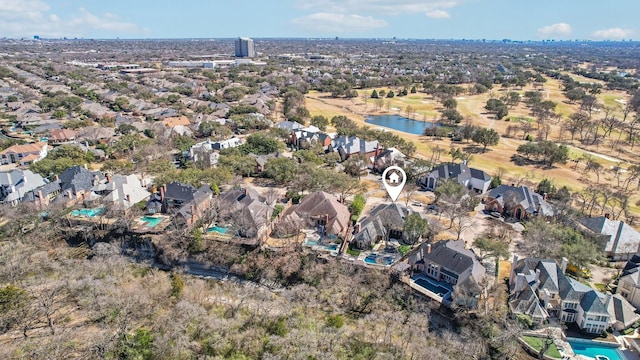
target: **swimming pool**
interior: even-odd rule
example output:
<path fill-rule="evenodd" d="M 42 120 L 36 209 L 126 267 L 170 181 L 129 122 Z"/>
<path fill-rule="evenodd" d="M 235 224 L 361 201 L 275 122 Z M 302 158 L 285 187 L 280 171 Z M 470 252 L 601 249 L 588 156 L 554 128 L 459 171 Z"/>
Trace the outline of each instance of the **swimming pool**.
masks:
<path fill-rule="evenodd" d="M 207 230 L 207 232 L 215 232 L 223 235 L 227 233 L 228 229 L 229 228 L 223 227 L 219 227 L 221 226 L 214 225 L 213 227 L 209 227 Z"/>
<path fill-rule="evenodd" d="M 329 245 L 319 244 L 317 241 L 308 239 L 304 241 L 304 245 L 307 246 L 312 247 L 316 246 L 324 248 L 324 250 L 329 251 L 336 252 L 339 246 L 338 244 L 327 244 Z"/>
<path fill-rule="evenodd" d="M 364 260 L 365 263 L 375 265 L 384 265 L 388 266 L 392 264 L 394 261 L 394 257 L 390 256 L 382 256 L 378 254 L 371 254 L 367 256 L 366 256 Z M 378 263 L 378 259 L 382 259 L 382 261 Z"/>
<path fill-rule="evenodd" d="M 626 360 L 626 357 L 621 352 L 617 350 L 619 344 L 615 343 L 610 344 L 596 341 L 573 338 L 568 338 L 567 341 L 571 346 L 575 354 L 582 355 L 594 358 L 598 355 L 605 356 L 610 360 Z"/>
<path fill-rule="evenodd" d="M 418 278 L 414 280 L 416 284 L 434 293 L 443 298 L 449 293 L 448 289 L 444 287 L 434 283 L 424 278 Z"/>
<path fill-rule="evenodd" d="M 161 217 L 157 217 L 145 216 L 140 219 L 143 222 L 145 222 L 147 227 L 154 227 L 160 223 L 161 221 L 162 223 L 162 219 Z"/>
<path fill-rule="evenodd" d="M 103 213 L 104 212 L 104 208 L 98 207 L 100 208 L 83 209 L 73 210 L 71 213 L 72 216 L 94 217 Z"/>

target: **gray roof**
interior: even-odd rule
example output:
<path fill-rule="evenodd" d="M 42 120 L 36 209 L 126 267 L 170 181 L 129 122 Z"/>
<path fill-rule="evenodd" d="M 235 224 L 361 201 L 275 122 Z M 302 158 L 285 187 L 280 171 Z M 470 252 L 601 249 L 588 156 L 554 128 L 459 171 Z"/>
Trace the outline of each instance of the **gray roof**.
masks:
<path fill-rule="evenodd" d="M 282 121 L 284 122 L 277 123 L 274 127 L 291 131 L 299 129 L 304 127 L 305 126 L 297 122 L 287 121 Z"/>
<path fill-rule="evenodd" d="M 197 190 L 196 188 L 190 185 L 177 182 L 172 182 L 168 184 L 167 183 L 164 196 L 166 200 L 167 199 L 176 200 L 182 202 L 188 202 L 194 199 L 194 194 Z"/>
<path fill-rule="evenodd" d="M 59 181 L 52 181 L 29 192 L 23 196 L 22 201 L 25 202 L 33 202 L 37 200 L 41 194 L 43 198 L 46 198 L 53 194 L 57 193 L 61 190 Z"/>
<path fill-rule="evenodd" d="M 461 283 L 471 277 L 478 284 L 483 278 L 486 271 L 473 251 L 465 248 L 463 241 L 458 241 L 450 240 L 448 241 L 440 241 L 433 244 L 422 244 L 420 250 L 422 258 L 429 261 L 437 264 L 458 275 L 458 283 Z M 431 245 L 431 252 L 427 250 L 429 245 Z"/>
<path fill-rule="evenodd" d="M 603 216 L 599 217 L 591 218 L 584 218 L 580 220 L 581 223 L 596 234 L 604 235 L 608 240 L 603 251 L 615 254 L 637 253 L 640 243 L 640 233 L 632 227 L 622 221 L 616 220 L 610 220 Z"/>
<path fill-rule="evenodd" d="M 404 218 L 409 214 L 414 212 L 414 211 L 397 203 L 392 203 L 390 204 L 381 204 L 374 208 L 367 217 L 363 218 L 360 222 L 360 230 L 355 236 L 355 240 L 370 243 L 375 242 L 379 236 L 384 237 L 387 232 L 387 227 L 394 229 L 402 229 L 404 225 Z"/>
<path fill-rule="evenodd" d="M 550 204 L 544 200 L 543 196 L 532 191 L 528 187 L 524 186 L 516 187 L 503 184 L 494 189 L 490 190 L 487 194 L 487 197 L 495 199 L 503 204 L 506 202 L 515 202 L 515 204 L 520 204 L 528 214 L 536 214 L 540 211 L 544 216 L 553 216 L 554 210 Z"/>
<path fill-rule="evenodd" d="M 233 224 L 224 224 L 231 225 L 233 231 L 241 237 L 246 238 L 253 238 L 257 236 L 261 230 L 268 222 L 273 212 L 273 207 L 266 203 L 266 198 L 250 187 L 242 189 L 234 189 L 220 195 L 219 199 L 220 203 L 220 213 L 223 219 L 233 220 Z"/>
<path fill-rule="evenodd" d="M 88 191 L 99 182 L 105 179 L 104 175 L 99 171 L 91 171 L 81 166 L 73 166 L 64 170 L 59 176 L 61 190 L 63 191 L 72 190 L 72 196 L 82 191 Z"/>
<path fill-rule="evenodd" d="M 307 219 L 307 226 L 313 225 L 313 219 L 322 216 L 327 216 L 328 220 L 325 227 L 328 234 L 341 234 L 348 226 L 350 219 L 350 214 L 347 206 L 339 202 L 335 196 L 324 192 L 315 192 L 305 196 L 298 205 L 289 208 L 283 217 L 282 221 L 288 221 L 287 218 L 296 216 L 300 219 Z"/>
<path fill-rule="evenodd" d="M 583 295 L 580 305 L 584 311 L 594 314 L 609 315 L 607 307 L 600 295 L 598 292 L 593 289 Z"/>
<path fill-rule="evenodd" d="M 539 299 L 531 287 L 525 287 L 525 289 L 517 294 L 511 295 L 513 296 L 509 301 L 509 306 L 512 313 L 526 314 L 532 317 L 541 318 L 545 319 L 549 316 L 546 310 L 542 307 Z"/>
<path fill-rule="evenodd" d="M 608 313 L 620 324 L 619 328 L 622 329 L 630 326 L 636 321 L 640 319 L 640 314 L 637 313 L 635 307 L 627 301 L 624 297 L 619 294 L 614 294 L 610 300 L 608 306 Z"/>
<path fill-rule="evenodd" d="M 7 202 L 13 202 L 19 200 L 28 192 L 46 184 L 45 180 L 38 174 L 36 174 L 29 170 L 23 170 L 15 169 L 9 172 L 0 172 L 0 185 L 3 189 L 0 201 Z"/>
<path fill-rule="evenodd" d="M 204 185 L 191 194 L 191 200 L 187 201 L 176 213 L 186 218 L 191 216 L 192 207 L 200 208 L 201 204 L 208 200 L 212 198 L 213 192 L 209 185 Z"/>
<path fill-rule="evenodd" d="M 378 146 L 378 141 L 367 141 L 354 136 L 350 137 L 343 136 L 337 138 L 333 140 L 333 148 L 337 151 L 346 155 L 350 155 L 360 153 L 364 153 L 373 152 Z"/>

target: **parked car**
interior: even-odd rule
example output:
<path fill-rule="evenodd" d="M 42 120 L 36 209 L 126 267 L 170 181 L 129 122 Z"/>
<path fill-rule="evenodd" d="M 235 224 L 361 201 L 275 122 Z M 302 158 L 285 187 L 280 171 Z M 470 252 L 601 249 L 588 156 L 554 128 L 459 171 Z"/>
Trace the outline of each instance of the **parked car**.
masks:
<path fill-rule="evenodd" d="M 412 202 L 412 204 L 413 206 L 422 207 L 422 203 L 418 202 L 419 201 L 416 201 Z"/>
<path fill-rule="evenodd" d="M 434 204 L 431 204 L 427 206 L 426 209 L 427 212 L 438 213 L 439 211 L 439 210 L 438 206 Z"/>
<path fill-rule="evenodd" d="M 489 215 L 492 217 L 496 218 L 500 218 L 501 216 L 502 215 L 498 212 L 492 211 L 494 212 L 490 212 Z"/>

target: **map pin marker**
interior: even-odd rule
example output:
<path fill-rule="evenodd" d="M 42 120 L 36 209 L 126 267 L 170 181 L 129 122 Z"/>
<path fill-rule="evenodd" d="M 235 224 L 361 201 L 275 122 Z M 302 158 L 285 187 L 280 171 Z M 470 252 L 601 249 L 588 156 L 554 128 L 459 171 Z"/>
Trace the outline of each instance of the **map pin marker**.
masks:
<path fill-rule="evenodd" d="M 384 186 L 392 200 L 394 202 L 397 200 L 406 183 L 407 177 L 405 171 L 401 168 L 397 166 L 390 166 L 383 171 L 382 177 L 382 181 Z"/>

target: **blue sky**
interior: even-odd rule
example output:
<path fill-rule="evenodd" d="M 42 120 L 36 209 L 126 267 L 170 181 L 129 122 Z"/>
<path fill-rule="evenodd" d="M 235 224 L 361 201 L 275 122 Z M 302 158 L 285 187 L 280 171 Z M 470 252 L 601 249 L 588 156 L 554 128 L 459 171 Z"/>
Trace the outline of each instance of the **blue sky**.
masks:
<path fill-rule="evenodd" d="M 201 0 L 197 1 L 153 0 L 0 0 L 0 37 L 18 38 L 39 35 L 43 37 L 126 38 L 216 38 L 245 36 L 257 38 L 264 37 L 329 37 L 459 39 L 499 39 L 508 38 L 516 40 L 571 39 L 615 40 L 640 38 L 640 26 L 636 22 L 640 9 L 640 1 L 630 0 L 360 0 Z"/>

